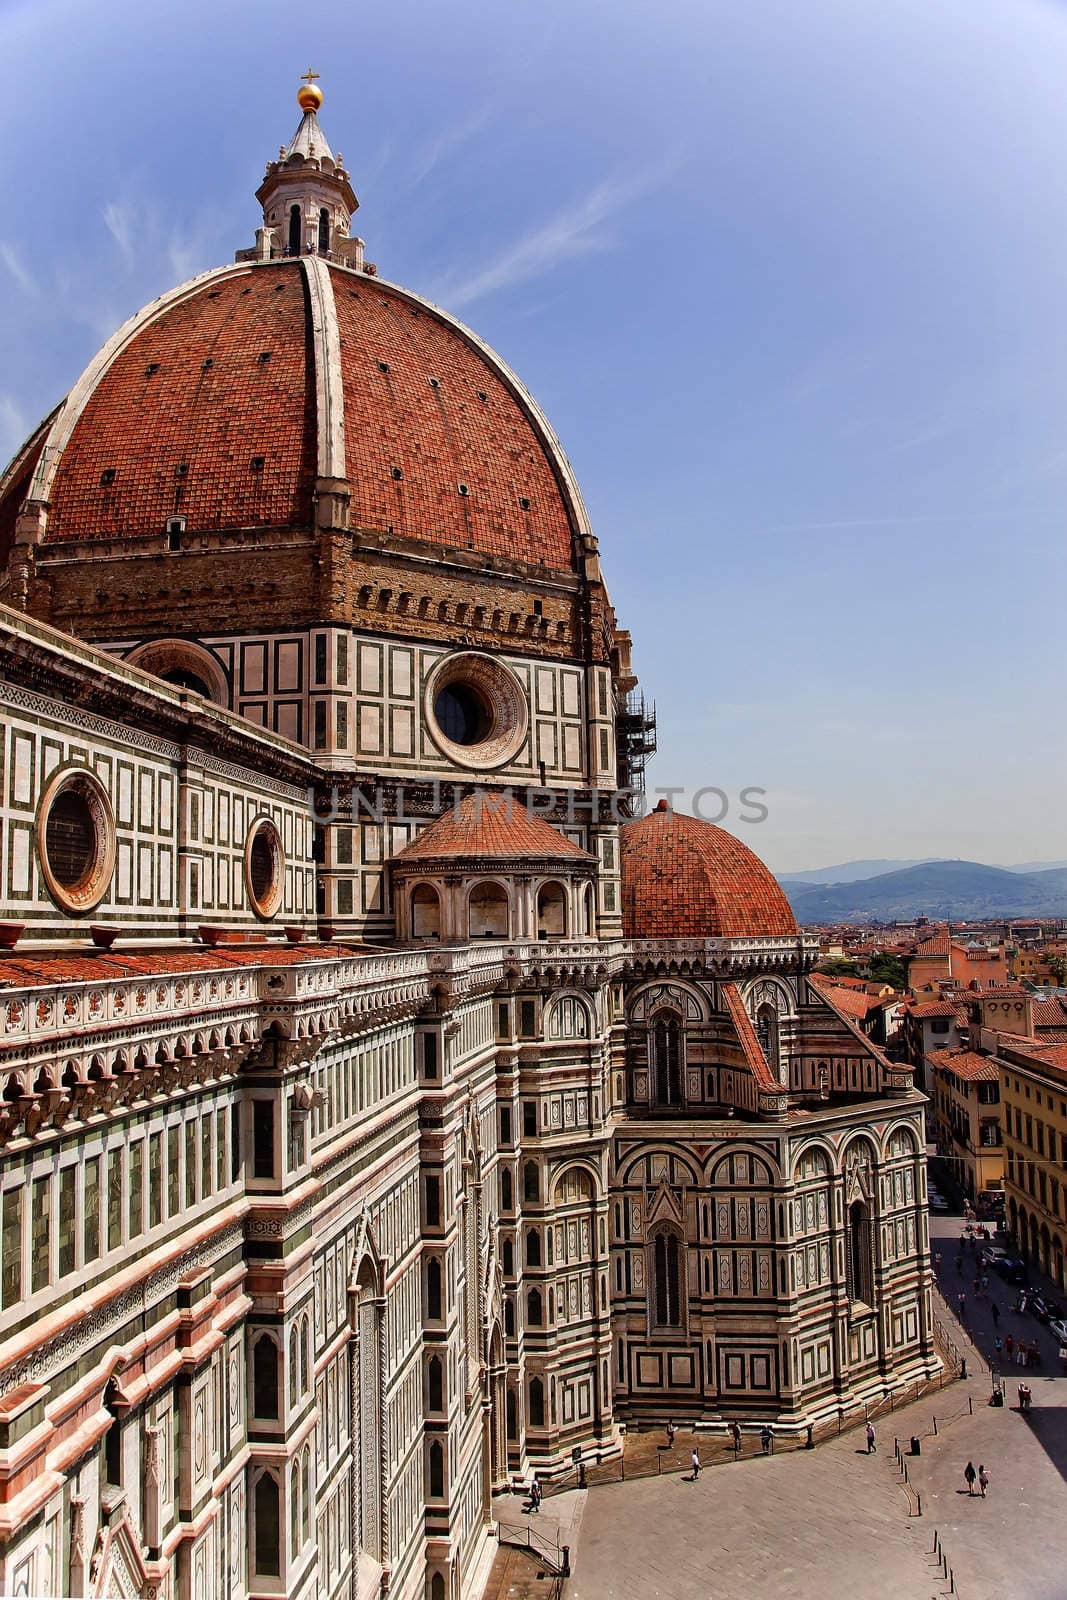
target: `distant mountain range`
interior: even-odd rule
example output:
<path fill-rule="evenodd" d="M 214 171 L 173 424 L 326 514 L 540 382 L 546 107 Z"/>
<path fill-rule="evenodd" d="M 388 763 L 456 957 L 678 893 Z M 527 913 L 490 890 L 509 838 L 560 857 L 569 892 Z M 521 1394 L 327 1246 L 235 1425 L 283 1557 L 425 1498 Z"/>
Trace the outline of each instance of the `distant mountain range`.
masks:
<path fill-rule="evenodd" d="M 906 869 L 939 860 L 929 857 L 916 859 L 878 858 L 854 860 L 839 865 L 797 872 L 783 872 L 776 875 L 782 885 L 801 883 L 826 885 L 850 883 Z M 1033 873 L 1067 867 L 1067 859 L 1050 861 L 1034 861 L 1016 864 L 995 864 L 1003 870 L 1015 873 Z"/>
<path fill-rule="evenodd" d="M 1061 865 L 1028 871 L 987 866 L 973 861 L 931 861 L 911 864 L 895 870 L 864 877 L 826 881 L 804 881 L 784 875 L 780 880 L 800 923 L 903 921 L 923 914 L 933 920 L 959 920 L 1014 917 L 1067 917 L 1067 866 Z"/>

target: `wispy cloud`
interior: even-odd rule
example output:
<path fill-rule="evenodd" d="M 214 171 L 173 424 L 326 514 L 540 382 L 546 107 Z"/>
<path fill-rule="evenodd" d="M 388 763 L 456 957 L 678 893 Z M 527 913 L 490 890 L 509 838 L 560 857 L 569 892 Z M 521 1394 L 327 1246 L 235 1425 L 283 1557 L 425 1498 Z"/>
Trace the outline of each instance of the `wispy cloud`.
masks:
<path fill-rule="evenodd" d="M 492 120 L 496 113 L 495 104 L 487 102 L 483 107 L 472 109 L 466 117 L 438 130 L 429 137 L 415 153 L 413 168 L 407 180 L 407 188 L 413 189 L 423 182 L 444 161 L 483 130 Z"/>
<path fill-rule="evenodd" d="M 668 169 L 662 168 L 612 177 L 600 182 L 590 192 L 561 209 L 548 221 L 518 238 L 481 269 L 438 287 L 437 298 L 451 307 L 458 308 L 491 294 L 549 273 L 566 261 L 610 248 L 616 242 L 608 226 L 612 217 L 666 179 Z"/>
<path fill-rule="evenodd" d="M 26 294 L 36 294 L 38 285 L 9 244 L 3 242 L 0 246 L 0 258 L 16 283 Z"/>
<path fill-rule="evenodd" d="M 120 251 L 127 262 L 131 261 L 134 255 L 133 234 L 134 219 L 132 213 L 132 208 L 120 201 L 110 201 L 104 206 L 103 219 L 108 230 L 119 247 Z"/>

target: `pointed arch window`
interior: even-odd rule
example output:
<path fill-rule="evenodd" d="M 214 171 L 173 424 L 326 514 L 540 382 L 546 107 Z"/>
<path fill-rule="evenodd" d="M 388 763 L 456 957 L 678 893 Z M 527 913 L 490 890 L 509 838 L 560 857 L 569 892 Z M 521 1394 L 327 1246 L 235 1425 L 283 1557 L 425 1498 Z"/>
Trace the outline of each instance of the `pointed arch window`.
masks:
<path fill-rule="evenodd" d="M 529 1387 L 529 1418 L 530 1426 L 534 1428 L 542 1428 L 544 1424 L 544 1388 L 543 1381 L 539 1378 L 532 1378 Z"/>
<path fill-rule="evenodd" d="M 298 204 L 293 204 L 290 208 L 289 214 L 287 250 L 289 254 L 299 256 L 302 252 L 302 224 L 301 209 Z"/>
<path fill-rule="evenodd" d="M 682 1044 L 680 1019 L 674 1013 L 662 1013 L 654 1019 L 651 1037 L 652 1069 L 651 1076 L 653 1103 L 661 1107 L 674 1107 L 682 1105 Z"/>
<path fill-rule="evenodd" d="M 263 1334 L 256 1341 L 253 1347 L 253 1412 L 256 1417 L 269 1420 L 277 1419 L 279 1406 L 278 1363 L 278 1347 L 269 1335 Z"/>
<path fill-rule="evenodd" d="M 764 1057 L 769 1067 L 777 1074 L 779 1069 L 779 1025 L 777 1008 L 769 1002 L 764 1002 L 758 1008 L 755 1020 L 755 1028 Z"/>
<path fill-rule="evenodd" d="M 326 207 L 319 209 L 318 224 L 318 239 L 317 244 L 319 253 L 326 254 L 330 247 L 330 228 L 329 213 Z"/>
<path fill-rule="evenodd" d="M 870 1305 L 874 1304 L 873 1281 L 872 1240 L 869 1206 L 863 1200 L 856 1200 L 849 1206 L 847 1249 L 847 1288 L 850 1299 L 862 1301 Z"/>
<path fill-rule="evenodd" d="M 652 1263 L 651 1284 L 653 1325 L 662 1328 L 673 1328 L 682 1326 L 681 1277 L 681 1244 L 676 1234 L 668 1229 L 661 1229 L 655 1233 L 651 1242 Z"/>
<path fill-rule="evenodd" d="M 271 1472 L 265 1472 L 256 1483 L 254 1494 L 255 1570 L 257 1574 L 267 1576 L 280 1576 L 280 1528 L 279 1524 L 280 1504 L 279 1485 Z"/>

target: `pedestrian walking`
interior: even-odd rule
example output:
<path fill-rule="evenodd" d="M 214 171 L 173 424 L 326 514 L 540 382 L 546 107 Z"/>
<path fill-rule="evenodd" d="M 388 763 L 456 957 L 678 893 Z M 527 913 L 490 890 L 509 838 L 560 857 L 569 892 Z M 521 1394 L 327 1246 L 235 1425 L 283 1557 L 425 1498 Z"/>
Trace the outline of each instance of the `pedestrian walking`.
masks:
<path fill-rule="evenodd" d="M 964 1322 L 966 1297 L 964 1292 L 962 1291 L 957 1295 L 958 1316 L 961 1323 Z"/>
<path fill-rule="evenodd" d="M 991 1302 L 990 1308 L 992 1320 L 995 1328 L 999 1325 L 1000 1314 L 998 1306 L 996 1302 Z"/>
<path fill-rule="evenodd" d="M 770 1425 L 765 1424 L 761 1430 L 760 1435 L 762 1450 L 765 1455 L 771 1453 L 773 1441 L 773 1431 Z"/>
<path fill-rule="evenodd" d="M 1025 1367 L 1027 1359 L 1027 1347 L 1023 1341 L 1019 1341 L 1016 1348 L 1016 1363 L 1018 1366 Z"/>
<path fill-rule="evenodd" d="M 1003 1351 L 1003 1341 L 999 1335 L 997 1335 L 994 1341 L 994 1348 L 998 1363 L 998 1365 Z"/>
<path fill-rule="evenodd" d="M 956 1274 L 961 1274 L 963 1265 L 962 1255 L 957 1255 L 955 1265 Z"/>
<path fill-rule="evenodd" d="M 989 1286 L 989 1277 L 987 1272 L 983 1272 L 981 1276 L 981 1283 L 983 1292 L 988 1292 Z"/>
<path fill-rule="evenodd" d="M 935 1272 L 940 1275 L 942 1264 L 942 1253 L 939 1251 L 935 1253 L 934 1260 Z"/>
<path fill-rule="evenodd" d="M 739 1423 L 736 1420 L 731 1423 L 731 1434 L 735 1456 L 739 1456 L 742 1449 L 742 1431 Z"/>
<path fill-rule="evenodd" d="M 964 1473 L 965 1480 L 967 1484 L 968 1494 L 974 1496 L 974 1486 L 977 1474 L 972 1462 L 968 1460 Z"/>
<path fill-rule="evenodd" d="M 1007 1359 L 1010 1362 L 1012 1358 L 1014 1346 L 1014 1336 L 1009 1332 L 1006 1337 L 1005 1342 L 1005 1351 Z"/>
<path fill-rule="evenodd" d="M 986 1498 L 986 1491 L 989 1481 L 989 1476 L 983 1464 L 980 1464 L 978 1470 L 978 1481 L 982 1498 Z"/>
<path fill-rule="evenodd" d="M 876 1431 L 872 1422 L 868 1419 L 865 1430 L 865 1434 L 868 1454 L 872 1453 L 876 1453 Z"/>
<path fill-rule="evenodd" d="M 1029 1351 L 1030 1364 L 1036 1367 L 1040 1365 L 1040 1346 L 1035 1338 L 1031 1343 Z"/>
<path fill-rule="evenodd" d="M 539 1478 L 535 1473 L 531 1481 L 530 1490 L 530 1495 L 531 1509 L 532 1513 L 539 1513 L 542 1496 L 542 1489 Z"/>
<path fill-rule="evenodd" d="M 697 1448 L 693 1448 L 691 1455 L 692 1478 L 694 1482 L 698 1480 L 701 1468 L 701 1465 Z"/>
<path fill-rule="evenodd" d="M 666 1429 L 667 1445 L 668 1449 L 673 1449 L 676 1432 L 676 1428 L 672 1420 L 669 1420 Z"/>

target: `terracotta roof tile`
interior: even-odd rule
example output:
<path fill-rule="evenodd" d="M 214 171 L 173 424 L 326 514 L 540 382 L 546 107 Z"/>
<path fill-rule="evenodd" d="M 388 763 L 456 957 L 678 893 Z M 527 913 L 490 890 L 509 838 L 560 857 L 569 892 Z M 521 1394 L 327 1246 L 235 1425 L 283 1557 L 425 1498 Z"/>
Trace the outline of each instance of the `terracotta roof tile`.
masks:
<path fill-rule="evenodd" d="M 782 1089 L 766 1060 L 754 1027 L 735 983 L 723 983 L 721 991 L 731 1017 L 749 1069 L 761 1089 L 780 1093 Z"/>
<path fill-rule="evenodd" d="M 58 984 L 79 982 L 110 981 L 123 976 L 154 976 L 223 971 L 237 967 L 259 966 L 274 967 L 381 952 L 376 946 L 331 944 L 297 944 L 266 943 L 210 948 L 195 946 L 178 949 L 143 951 L 80 951 L 18 955 L 14 952 L 0 957 L 0 989 L 41 983 Z"/>
<path fill-rule="evenodd" d="M 161 535 L 173 515 L 186 516 L 190 533 L 252 527 L 311 527 L 318 460 L 316 381 L 310 305 L 300 260 L 282 260 L 206 277 L 192 292 L 145 320 L 98 381 L 60 454 L 52 487 L 46 542 Z M 522 395 L 493 358 L 455 322 L 390 286 L 332 263 L 352 526 L 566 571 L 575 570 L 572 514 L 550 450 Z M 29 441 L 0 493 L 0 550 L 10 535 L 39 448 Z"/>
<path fill-rule="evenodd" d="M 796 934 L 796 922 L 786 896 L 772 874 L 746 845 L 721 828 L 663 807 L 624 825 L 620 833 L 624 932 L 631 937 L 698 938 Z"/>
<path fill-rule="evenodd" d="M 968 1081 L 996 1081 L 999 1075 L 996 1063 L 988 1057 L 971 1051 L 946 1051 L 929 1052 L 926 1058 L 937 1071 L 949 1070 L 962 1079 Z"/>
<path fill-rule="evenodd" d="M 486 791 L 467 796 L 458 807 L 451 808 L 426 827 L 393 860 L 405 862 L 429 858 L 456 857 L 513 859 L 518 858 L 567 858 L 575 862 L 591 863 L 596 859 L 575 844 L 541 817 L 531 814 L 525 805 L 508 791 Z"/>

